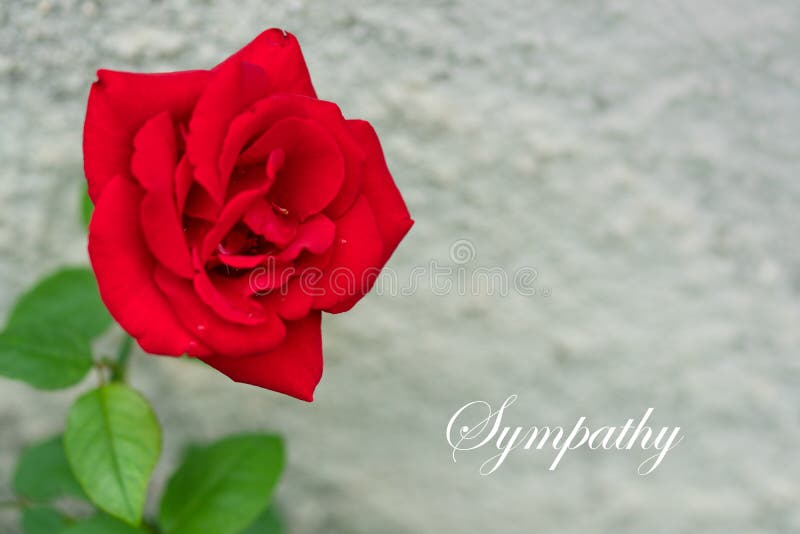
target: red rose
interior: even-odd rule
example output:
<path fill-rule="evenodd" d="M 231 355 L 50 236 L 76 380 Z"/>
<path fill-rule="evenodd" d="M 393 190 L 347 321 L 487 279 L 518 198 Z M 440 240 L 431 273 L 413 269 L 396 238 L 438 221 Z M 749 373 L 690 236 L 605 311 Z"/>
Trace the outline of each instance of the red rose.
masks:
<path fill-rule="evenodd" d="M 310 401 L 322 372 L 320 312 L 336 313 L 350 309 L 364 294 L 413 223 L 388 170 L 376 134 L 367 121 L 345 120 L 335 104 L 317 99 L 296 37 L 273 28 L 213 69 L 157 74 L 138 74 L 101 70 L 91 89 L 84 129 L 84 168 L 95 209 L 89 229 L 89 253 L 102 298 L 116 320 L 148 353 L 196 356 L 232 378 Z"/>

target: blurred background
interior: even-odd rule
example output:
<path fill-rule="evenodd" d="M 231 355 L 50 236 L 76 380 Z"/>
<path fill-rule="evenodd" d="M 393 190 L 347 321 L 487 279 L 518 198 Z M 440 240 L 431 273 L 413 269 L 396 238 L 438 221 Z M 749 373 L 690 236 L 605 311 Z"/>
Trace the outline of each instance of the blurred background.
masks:
<path fill-rule="evenodd" d="M 469 267 L 535 268 L 536 295 L 437 294 L 424 284 L 411 295 L 370 294 L 349 314 L 324 318 L 325 375 L 312 405 L 243 385 L 197 364 L 138 354 L 130 379 L 153 403 L 165 430 L 165 450 L 151 491 L 157 497 L 185 441 L 211 439 L 242 429 L 273 429 L 287 437 L 290 465 L 276 495 L 293 534 L 510 533 L 792 533 L 800 531 L 800 357 L 800 127 L 800 3 L 793 1 L 472 1 L 334 2 L 243 0 L 147 2 L 5 0 L 0 12 L 0 320 L 23 289 L 62 264 L 86 264 L 85 236 L 77 215 L 82 175 L 81 132 L 87 92 L 97 68 L 150 71 L 212 67 L 268 27 L 283 27 L 299 36 L 319 97 L 337 102 L 347 117 L 369 119 L 381 137 L 389 164 L 417 223 L 389 264 L 402 278 L 433 260 L 448 265 L 452 243 L 468 239 L 475 251 Z M 644 452 L 571 452 L 554 473 L 547 470 L 552 453 L 516 453 L 490 478 L 477 474 L 489 451 L 451 458 L 444 427 L 457 408 L 478 398 L 496 405 L 514 392 L 520 396 L 507 421 L 519 425 L 571 425 L 582 415 L 596 426 L 620 424 L 654 406 L 654 425 L 681 426 L 686 438 L 652 475 L 635 474 Z M 7 494 L 13 464 L 24 443 L 59 432 L 74 391 L 47 394 L 5 379 L 0 382 L 0 493 Z M 1 510 L 0 531 L 17 533 L 16 512 Z"/>

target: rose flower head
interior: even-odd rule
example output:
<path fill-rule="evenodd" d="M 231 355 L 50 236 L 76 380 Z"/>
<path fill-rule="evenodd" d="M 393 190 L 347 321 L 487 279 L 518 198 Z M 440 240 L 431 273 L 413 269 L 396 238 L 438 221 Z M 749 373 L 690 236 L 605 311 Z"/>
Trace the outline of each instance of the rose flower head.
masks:
<path fill-rule="evenodd" d="M 348 310 L 370 289 L 379 272 L 414 222 L 387 168 L 377 136 L 367 121 L 345 119 L 335 104 L 317 98 L 296 37 L 272 28 L 213 69 L 151 74 L 100 70 L 89 95 L 83 138 L 84 168 L 94 211 L 89 228 L 89 254 L 102 299 L 115 319 L 150 354 L 197 357 L 236 381 L 256 385 L 310 401 L 322 373 L 321 312 L 337 313 Z"/>

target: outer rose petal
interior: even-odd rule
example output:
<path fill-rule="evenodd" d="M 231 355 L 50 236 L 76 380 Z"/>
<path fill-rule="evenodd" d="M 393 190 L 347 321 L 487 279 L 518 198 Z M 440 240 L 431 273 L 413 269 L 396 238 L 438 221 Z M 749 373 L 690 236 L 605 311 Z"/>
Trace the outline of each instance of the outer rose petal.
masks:
<path fill-rule="evenodd" d="M 116 177 L 107 186 L 95 209 L 89 228 L 89 255 L 98 283 L 100 295 L 112 315 L 129 334 L 137 339 L 140 345 L 146 352 L 166 355 L 207 354 L 208 350 L 186 331 L 178 321 L 151 277 L 156 264 L 144 241 L 139 225 L 139 204 L 142 198 L 142 192 L 136 184 L 122 177 Z"/>
<path fill-rule="evenodd" d="M 141 74 L 103 70 L 98 70 L 98 81 L 93 84 L 89 96 L 83 135 L 84 169 L 88 184 L 90 198 L 96 203 L 106 185 L 117 175 L 128 176 L 134 136 L 146 120 L 163 111 L 168 111 L 175 120 L 183 121 L 187 119 L 210 76 L 210 71 L 189 71 L 154 74 Z"/>
<path fill-rule="evenodd" d="M 281 92 L 299 94 L 312 97 L 316 96 L 304 58 L 298 42 L 293 34 L 274 28 L 263 32 L 252 41 L 216 68 L 221 68 L 226 62 L 241 61 L 257 64 L 265 71 L 270 79 L 270 93 Z"/>
<path fill-rule="evenodd" d="M 362 192 L 368 199 L 384 244 L 384 254 L 380 267 L 384 265 L 414 223 L 398 189 L 387 167 L 381 146 L 375 131 L 368 122 L 359 120 L 348 120 L 347 124 L 354 137 L 360 142 L 367 156 L 366 165 L 366 174 L 362 187 Z"/>
<path fill-rule="evenodd" d="M 365 175 L 361 192 L 368 200 L 375 218 L 376 225 L 383 242 L 383 255 L 368 275 L 363 277 L 361 291 L 364 295 L 372 288 L 380 271 L 389 259 L 402 239 L 410 229 L 413 223 L 404 201 L 390 174 L 376 133 L 368 122 L 359 120 L 348 120 L 347 124 L 354 137 L 361 143 L 367 156 L 365 164 Z M 325 309 L 328 313 L 341 313 L 349 310 L 361 299 L 360 293 Z"/>
<path fill-rule="evenodd" d="M 329 311 L 342 302 L 351 302 L 350 307 L 369 291 L 377 275 L 383 256 L 383 246 L 373 213 L 366 199 L 363 195 L 344 216 L 336 221 L 336 233 L 332 247 L 332 256 L 324 274 L 316 286 L 323 294 L 314 298 L 313 308 Z"/>
<path fill-rule="evenodd" d="M 221 356 L 213 356 L 200 358 L 205 362 L 225 374 L 233 380 L 265 388 L 289 395 L 309 402 L 313 401 L 313 393 L 321 377 L 323 364 L 322 359 L 321 332 L 320 324 L 321 316 L 320 312 L 314 312 L 303 319 L 287 323 L 287 334 L 283 343 L 273 350 L 261 355 L 243 358 L 228 358 Z"/>

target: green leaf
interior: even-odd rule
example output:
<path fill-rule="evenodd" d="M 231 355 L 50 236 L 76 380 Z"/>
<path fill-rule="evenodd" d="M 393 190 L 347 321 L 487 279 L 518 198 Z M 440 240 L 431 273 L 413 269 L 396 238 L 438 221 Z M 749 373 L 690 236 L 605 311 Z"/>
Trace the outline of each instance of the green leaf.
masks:
<path fill-rule="evenodd" d="M 30 445 L 23 453 L 18 463 L 14 477 L 14 487 L 17 494 L 33 501 L 45 502 L 55 498 L 69 495 L 85 499 L 85 494 L 72 473 L 63 448 L 61 435 Z"/>
<path fill-rule="evenodd" d="M 147 532 L 146 530 L 134 527 L 108 516 L 103 514 L 99 514 L 88 519 L 80 521 L 59 532 L 59 534 L 142 534 Z"/>
<path fill-rule="evenodd" d="M 257 520 L 239 534 L 281 534 L 284 530 L 284 524 L 282 519 L 274 506 L 270 505 L 270 507 L 256 519 Z"/>
<path fill-rule="evenodd" d="M 21 520 L 22 529 L 25 534 L 51 534 L 60 533 L 62 528 L 66 527 L 66 521 L 58 512 L 50 508 L 42 507 L 31 507 L 23 510 Z"/>
<path fill-rule="evenodd" d="M 35 286 L 20 297 L 11 314 L 6 329 L 8 331 L 27 331 L 33 328 L 37 331 L 45 330 L 70 333 L 71 335 L 89 340 L 99 335 L 109 327 L 112 320 L 99 296 L 95 279 L 91 270 L 87 268 L 68 268 L 56 272 L 42 280 Z"/>
<path fill-rule="evenodd" d="M 284 453 L 282 440 L 279 436 L 250 434 L 229 437 L 203 448 L 191 449 L 183 463 L 170 479 L 160 506 L 159 521 L 161 528 L 170 534 L 227 534 L 236 533 L 251 524 L 268 505 L 271 495 L 283 469 Z"/>
<path fill-rule="evenodd" d="M 0 374 L 13 379 L 22 380 L 37 388 L 50 390 L 68 387 L 81 381 L 93 365 L 91 350 L 88 341 L 65 332 L 18 327 L 14 330 L 0 333 Z"/>
<path fill-rule="evenodd" d="M 84 225 L 88 227 L 92 214 L 94 207 L 92 202 L 88 194 L 88 190 L 85 184 L 81 191 L 81 218 Z"/>
<path fill-rule="evenodd" d="M 73 385 L 81 381 L 92 366 L 90 341 L 109 327 L 111 319 L 99 297 L 92 270 L 84 268 L 69 268 L 54 273 L 21 296 L 11 313 L 6 329 L 0 336 L 0 374 L 27 382 L 40 389 L 59 389 Z"/>
<path fill-rule="evenodd" d="M 100 387 L 81 396 L 70 409 L 64 440 L 66 455 L 76 477 L 93 503 L 111 515 L 137 526 L 141 520 L 150 475 L 157 462 L 161 449 L 161 431 L 155 415 L 147 401 L 137 392 L 122 384 L 115 383 Z"/>

